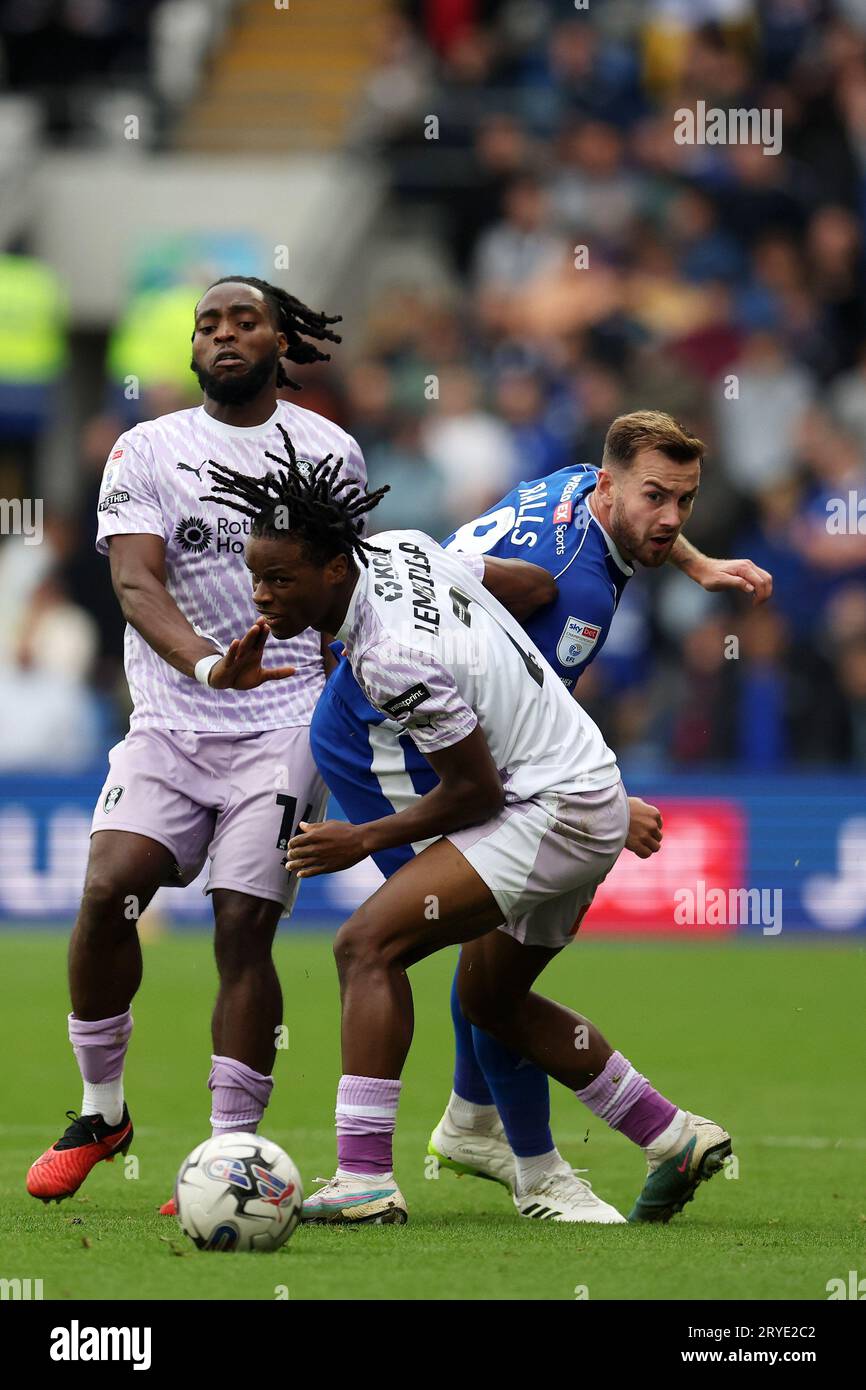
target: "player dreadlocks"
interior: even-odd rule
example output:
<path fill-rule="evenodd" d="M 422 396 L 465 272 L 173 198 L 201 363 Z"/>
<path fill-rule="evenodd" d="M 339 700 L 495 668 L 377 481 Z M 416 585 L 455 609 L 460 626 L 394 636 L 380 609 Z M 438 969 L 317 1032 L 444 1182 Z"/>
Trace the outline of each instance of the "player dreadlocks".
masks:
<path fill-rule="evenodd" d="M 306 469 L 299 463 L 292 440 L 284 426 L 277 423 L 284 442 L 287 460 L 265 450 L 266 456 L 278 465 L 277 471 L 255 478 L 210 461 L 209 474 L 214 480 L 214 492 L 201 499 L 220 503 L 251 518 L 251 536 L 280 540 L 291 536 L 302 541 L 311 563 L 321 566 L 337 555 L 355 558 L 367 567 L 367 552 L 379 549 L 362 538 L 363 516 L 374 508 L 389 489 L 387 484 L 371 492 L 346 479 L 339 478 L 344 461 L 330 454 Z"/>
<path fill-rule="evenodd" d="M 269 382 L 299 390 L 303 388 L 284 370 L 286 360 L 303 365 L 330 360 L 330 354 L 320 350 L 315 344 L 327 341 L 340 344 L 342 338 L 329 326 L 341 321 L 342 315 L 332 316 L 313 310 L 287 291 L 255 276 L 229 275 L 215 281 L 208 289 L 227 284 L 251 287 L 259 292 L 266 303 L 274 334 L 285 337 L 285 348 L 275 342 L 257 360 L 248 362 L 246 372 L 229 374 L 216 373 L 194 354 L 190 365 L 204 392 L 222 404 L 242 404 L 253 397 Z"/>

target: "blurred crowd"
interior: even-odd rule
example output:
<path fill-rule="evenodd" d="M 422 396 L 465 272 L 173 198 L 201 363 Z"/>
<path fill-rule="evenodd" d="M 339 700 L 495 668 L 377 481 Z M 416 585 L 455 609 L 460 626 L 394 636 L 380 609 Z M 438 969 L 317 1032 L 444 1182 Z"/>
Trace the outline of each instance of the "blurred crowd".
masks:
<path fill-rule="evenodd" d="M 300 403 L 333 417 L 355 435 L 366 454 L 371 484 L 392 484 L 375 515 L 376 527 L 419 526 L 440 537 L 498 499 L 517 482 L 575 463 L 599 464 L 606 427 L 618 413 L 648 407 L 670 411 L 708 443 L 703 481 L 688 536 L 712 556 L 748 556 L 775 574 L 775 599 L 761 608 L 707 594 L 674 571 L 640 575 L 628 586 L 605 651 L 581 681 L 578 693 L 628 767 L 769 771 L 792 766 L 866 766 L 866 5 L 859 0 L 594 0 L 584 12 L 568 1 L 419 0 L 393 10 L 350 137 L 390 169 L 394 215 L 424 220 L 445 270 L 436 282 L 392 281 L 367 307 L 363 331 L 326 366 L 299 370 Z M 92 550 L 98 478 L 114 439 L 129 423 L 194 401 L 191 381 L 131 403 L 110 387 L 78 445 L 80 485 L 74 511 L 47 519 L 43 546 L 0 545 L 0 715 L 32 687 L 32 722 L 0 742 L 0 767 L 47 756 L 37 693 L 62 677 L 90 709 L 69 757 L 97 756 L 110 733 L 123 730 L 122 627 L 104 563 Z M 766 155 L 760 145 L 678 144 L 675 113 L 702 100 L 708 108 L 759 108 L 782 112 L 782 150 Z"/>

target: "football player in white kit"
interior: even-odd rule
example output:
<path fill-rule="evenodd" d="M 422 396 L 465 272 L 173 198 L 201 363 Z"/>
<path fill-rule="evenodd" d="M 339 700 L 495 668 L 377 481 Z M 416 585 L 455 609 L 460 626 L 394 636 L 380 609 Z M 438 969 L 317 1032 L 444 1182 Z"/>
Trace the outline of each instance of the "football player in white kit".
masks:
<path fill-rule="evenodd" d="M 249 523 L 235 520 L 206 497 L 211 485 L 205 470 L 215 462 L 258 478 L 271 467 L 265 454 L 284 445 L 280 427 L 290 429 L 302 460 L 332 452 L 344 459 L 345 476 L 363 485 L 366 469 L 357 443 L 333 422 L 278 397 L 278 388 L 292 384 L 286 365 L 329 359 L 315 344 L 340 340 L 330 326 L 339 320 L 311 310 L 285 291 L 253 277 L 232 276 L 214 283 L 196 305 L 191 364 L 204 390 L 204 404 L 137 425 L 120 437 L 107 462 L 99 503 L 98 549 L 109 557 L 112 581 L 127 622 L 124 662 L 133 705 L 129 734 L 109 753 L 110 769 L 96 807 L 83 899 L 69 947 L 70 1038 L 84 1083 L 81 1113 L 29 1171 L 27 1185 L 32 1196 L 57 1201 L 75 1192 L 96 1162 L 128 1149 L 133 1130 L 123 1091 L 123 1064 L 133 1024 L 130 1007 L 143 973 L 137 921 L 160 885 L 187 885 L 210 860 L 207 886 L 213 904 L 219 989 L 212 1021 L 211 1120 L 215 1132 L 256 1129 L 268 1100 L 283 998 L 270 953 L 277 920 L 294 902 L 298 880 L 284 871 L 286 847 L 299 821 L 320 816 L 326 792 L 309 751 L 309 719 L 324 682 L 324 642 L 317 632 L 300 630 L 278 657 L 260 652 L 265 633 L 255 628 L 242 646 L 232 641 L 248 624 L 250 585 L 243 554 Z"/>
<path fill-rule="evenodd" d="M 308 627 L 337 635 L 367 700 L 403 727 L 439 777 L 438 785 L 398 812 L 363 824 L 302 821 L 289 846 L 287 866 L 301 878 L 342 869 L 389 847 L 411 843 L 416 851 L 340 928 L 334 946 L 341 986 L 343 1071 L 337 1097 L 338 1172 L 304 1207 L 305 1220 L 402 1223 L 408 1214 L 392 1171 L 392 1141 L 403 1066 L 412 1039 L 413 1007 L 407 967 L 445 946 L 462 942 L 457 991 L 467 1018 L 568 1087 L 596 1114 L 652 1155 L 654 1144 L 666 1152 L 682 1129 L 686 1113 L 662 1095 L 582 1016 L 533 992 L 537 976 L 573 936 L 592 898 L 624 847 L 630 817 L 615 754 L 517 622 L 481 583 L 484 556 L 449 553 L 420 531 L 393 531 L 362 540 L 360 518 L 378 498 L 339 481 L 340 467 L 325 460 L 306 476 L 291 462 L 285 472 L 262 482 L 215 471 L 218 492 L 253 521 L 246 553 L 261 621 L 279 640 L 291 640 Z M 705 1132 L 687 1135 L 684 1173 L 695 1158 L 694 1184 L 718 1170 L 732 1146 L 723 1128 L 704 1120 Z M 584 1219 L 611 1224 L 625 1220 L 613 1207 L 596 1197 Z"/>

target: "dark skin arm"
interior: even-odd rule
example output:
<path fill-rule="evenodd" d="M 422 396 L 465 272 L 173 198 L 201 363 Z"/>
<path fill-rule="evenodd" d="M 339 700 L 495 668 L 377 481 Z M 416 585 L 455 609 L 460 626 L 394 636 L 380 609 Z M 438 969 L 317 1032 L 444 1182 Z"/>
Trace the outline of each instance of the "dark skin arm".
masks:
<path fill-rule="evenodd" d="M 538 609 L 552 602 L 557 597 L 558 587 L 552 575 L 544 568 L 523 560 L 508 560 L 484 556 L 483 586 L 507 608 L 518 621 L 526 619 Z"/>
<path fill-rule="evenodd" d="M 365 824 L 351 825 L 341 821 L 327 821 L 317 824 L 299 823 L 302 833 L 293 837 L 288 846 L 287 869 L 302 878 L 332 872 L 352 866 L 373 852 L 440 836 L 467 826 L 481 823 L 497 815 L 504 803 L 504 792 L 501 780 L 480 725 L 470 735 L 446 749 L 425 756 L 440 780 L 437 786 L 403 811 Z"/>
<path fill-rule="evenodd" d="M 165 544 L 162 538 L 147 534 L 114 535 L 108 543 L 112 583 L 125 619 L 164 660 L 187 676 L 194 678 L 195 665 L 202 657 L 219 654 L 212 641 L 198 635 L 168 592 L 165 583 Z M 266 680 L 281 679 L 295 673 L 293 667 L 262 669 L 261 657 L 270 629 L 264 619 L 259 619 L 242 638 L 232 642 L 225 655 L 210 670 L 210 684 L 216 688 L 254 688 Z"/>
<path fill-rule="evenodd" d="M 112 583 L 125 619 L 164 660 L 187 676 L 193 677 L 195 665 L 202 657 L 217 653 L 213 643 L 197 635 L 166 589 L 165 542 L 160 536 L 146 534 L 113 535 L 108 543 Z"/>

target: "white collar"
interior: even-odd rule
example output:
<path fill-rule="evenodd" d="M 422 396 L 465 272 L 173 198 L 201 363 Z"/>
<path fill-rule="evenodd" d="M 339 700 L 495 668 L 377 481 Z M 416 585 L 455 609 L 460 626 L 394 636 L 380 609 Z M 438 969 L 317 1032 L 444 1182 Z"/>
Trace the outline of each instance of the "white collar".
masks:
<path fill-rule="evenodd" d="M 212 432 L 225 438 L 238 439 L 242 438 L 253 440 L 270 435 L 280 415 L 280 402 L 278 401 L 272 414 L 266 421 L 258 425 L 249 427 L 235 426 L 219 420 L 208 414 L 202 405 L 200 409 L 200 422 Z"/>
<path fill-rule="evenodd" d="M 587 510 L 591 518 L 599 528 L 605 540 L 608 550 L 616 565 L 627 576 L 631 578 L 634 574 L 634 568 L 627 563 L 622 556 L 614 540 L 596 516 L 590 504 L 591 492 L 587 496 Z"/>

